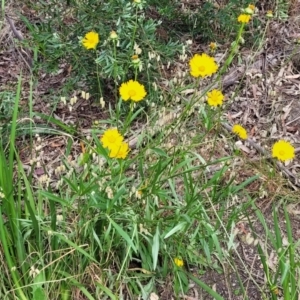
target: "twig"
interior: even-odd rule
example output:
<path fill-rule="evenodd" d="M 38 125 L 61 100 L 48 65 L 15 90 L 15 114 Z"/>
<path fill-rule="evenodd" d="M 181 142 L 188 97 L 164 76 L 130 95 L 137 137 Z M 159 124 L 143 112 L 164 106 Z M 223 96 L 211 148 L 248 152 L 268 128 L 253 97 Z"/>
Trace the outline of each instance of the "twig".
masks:
<path fill-rule="evenodd" d="M 12 20 L 6 15 L 5 14 L 6 19 L 8 22 L 10 26 L 10 27 L 14 34 L 17 39 L 21 41 L 24 39 L 22 35 L 16 28 Z"/>
<path fill-rule="evenodd" d="M 5 17 L 9 24 L 12 31 L 15 36 L 19 41 L 23 41 L 24 39 L 21 33 L 17 30 L 13 21 L 6 15 L 5 16 Z M 22 58 L 25 62 L 30 70 L 32 69 L 33 65 L 33 61 L 29 54 L 21 48 L 21 52 L 17 49 Z M 25 57 L 21 54 L 24 52 L 25 53 L 27 57 Z"/>

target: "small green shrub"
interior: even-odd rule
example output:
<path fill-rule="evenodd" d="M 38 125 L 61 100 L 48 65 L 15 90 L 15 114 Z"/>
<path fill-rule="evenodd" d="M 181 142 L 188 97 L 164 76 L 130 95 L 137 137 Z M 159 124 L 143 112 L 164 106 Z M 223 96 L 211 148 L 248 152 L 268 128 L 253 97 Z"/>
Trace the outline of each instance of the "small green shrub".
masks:
<path fill-rule="evenodd" d="M 1 92 L 0 93 L 0 123 L 10 120 L 12 117 L 13 112 L 14 110 L 15 96 L 16 96 L 14 92 L 7 91 L 3 91 Z"/>

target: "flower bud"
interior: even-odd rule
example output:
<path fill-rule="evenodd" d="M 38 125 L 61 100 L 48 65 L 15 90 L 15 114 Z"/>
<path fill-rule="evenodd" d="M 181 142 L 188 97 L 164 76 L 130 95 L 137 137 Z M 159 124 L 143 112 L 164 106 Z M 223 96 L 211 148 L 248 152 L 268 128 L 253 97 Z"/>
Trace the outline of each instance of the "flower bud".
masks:
<path fill-rule="evenodd" d="M 111 31 L 109 37 L 111 40 L 117 40 L 118 38 L 118 36 L 116 32 L 115 31 Z"/>

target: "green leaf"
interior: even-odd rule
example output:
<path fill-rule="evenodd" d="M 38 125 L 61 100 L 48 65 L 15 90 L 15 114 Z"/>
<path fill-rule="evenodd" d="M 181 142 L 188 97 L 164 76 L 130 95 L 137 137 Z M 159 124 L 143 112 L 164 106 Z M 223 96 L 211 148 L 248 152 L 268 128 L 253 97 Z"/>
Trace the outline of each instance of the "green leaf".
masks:
<path fill-rule="evenodd" d="M 117 224 L 107 215 L 107 219 L 108 218 L 110 222 L 119 234 L 121 236 L 125 239 L 128 244 L 134 251 L 135 252 L 137 253 L 137 249 L 135 245 L 134 246 L 133 242 L 127 233 Z"/>
<path fill-rule="evenodd" d="M 152 148 L 151 150 L 160 156 L 168 158 L 169 157 L 166 152 L 158 148 Z"/>
<path fill-rule="evenodd" d="M 199 280 L 199 279 L 188 273 L 187 272 L 187 276 L 193 281 L 197 284 L 203 289 L 207 292 L 213 297 L 214 297 L 215 300 L 224 300 L 224 298 L 218 294 L 218 293 L 213 290 L 203 282 Z"/>
<path fill-rule="evenodd" d="M 233 186 L 232 189 L 232 193 L 236 193 L 241 190 L 242 190 L 248 185 L 256 180 L 261 176 L 257 175 L 254 175 L 256 176 L 253 176 L 247 179 L 239 185 L 237 186 Z"/>
<path fill-rule="evenodd" d="M 118 300 L 118 298 L 114 295 L 112 291 L 106 287 L 102 285 L 98 282 L 96 280 L 96 285 L 109 296 L 112 300 Z"/>
<path fill-rule="evenodd" d="M 33 296 L 32 300 L 45 300 L 47 299 L 46 296 L 45 292 L 42 287 L 38 286 L 40 287 L 34 287 L 33 285 Z"/>
<path fill-rule="evenodd" d="M 153 266 L 153 270 L 155 270 L 157 266 L 158 255 L 159 251 L 159 245 L 160 247 L 159 239 L 160 235 L 159 231 L 159 227 L 157 226 L 155 235 L 154 235 L 153 239 L 152 252 Z"/>
<path fill-rule="evenodd" d="M 40 195 L 45 197 L 51 201 L 56 202 L 62 205 L 63 206 L 68 206 L 66 207 L 70 206 L 68 202 L 65 200 L 49 192 L 45 191 L 39 191 Z"/>
<path fill-rule="evenodd" d="M 181 230 L 186 226 L 186 222 L 181 222 L 183 223 L 180 223 L 170 230 L 164 237 L 164 239 L 167 239 L 168 238 L 177 232 Z"/>
<path fill-rule="evenodd" d="M 66 132 L 70 134 L 75 134 L 77 132 L 76 129 L 72 128 L 73 127 L 68 126 L 62 122 L 48 115 L 45 115 L 40 113 L 36 113 L 37 116 L 47 121 L 47 122 L 51 122 L 53 124 L 58 126 Z"/>
<path fill-rule="evenodd" d="M 96 263 L 98 263 L 93 257 L 79 246 L 74 243 L 64 236 L 64 235 L 56 233 L 57 236 L 62 240 L 67 243 L 74 248 L 79 252 L 92 261 Z M 87 244 L 86 246 L 88 246 Z"/>

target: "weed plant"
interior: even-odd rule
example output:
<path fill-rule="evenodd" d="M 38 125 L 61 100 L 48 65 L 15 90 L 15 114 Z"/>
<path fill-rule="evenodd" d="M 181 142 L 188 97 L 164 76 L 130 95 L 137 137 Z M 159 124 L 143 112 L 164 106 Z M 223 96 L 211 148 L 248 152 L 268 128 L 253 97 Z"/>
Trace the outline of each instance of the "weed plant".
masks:
<path fill-rule="evenodd" d="M 128 2 L 119 0 L 107 3 L 81 2 L 76 6 L 70 1 L 71 16 L 83 21 L 76 24 L 78 30 L 65 36 L 57 34 L 62 49 L 66 49 L 76 57 L 80 70 L 85 69 L 89 72 L 99 88 L 100 105 L 109 109 L 109 119 L 101 121 L 85 136 L 75 133 L 73 128 L 52 117 L 39 115 L 58 126 L 68 139 L 64 156 L 53 171 L 45 167 L 43 176 L 35 178 L 35 169 L 40 166 L 42 156 L 40 136 L 32 139 L 35 156 L 31 161 L 31 169 L 25 172 L 16 147 L 17 117 L 21 91 L 21 78 L 17 90 L 9 142 L 7 149 L 0 147 L 0 184 L 1 188 L 0 225 L 0 253 L 2 257 L 0 299 L 75 299 L 79 297 L 90 299 L 154 299 L 159 292 L 160 285 L 169 280 L 174 296 L 178 298 L 186 294 L 192 280 L 216 300 L 224 298 L 197 277 L 208 269 L 222 272 L 232 253 L 237 253 L 234 229 L 237 223 L 254 204 L 252 199 L 237 205 L 234 199 L 237 195 L 246 195 L 244 188 L 259 177 L 253 176 L 237 184 L 226 176 L 234 157 L 214 154 L 219 150 L 216 138 L 211 140 L 209 134 L 216 133 L 222 124 L 222 111 L 224 107 L 224 97 L 220 84 L 221 78 L 237 53 L 244 34 L 255 8 L 249 7 L 237 18 L 238 30 L 225 61 L 218 64 L 211 54 L 200 53 L 187 60 L 188 43 L 181 47 L 180 61 L 183 69 L 170 80 L 163 82 L 163 58 L 167 62 L 176 52 L 176 44 L 159 45 L 155 39 L 155 21 L 145 19 L 147 8 L 145 1 Z M 273 147 L 272 157 L 285 161 L 294 158 L 294 147 L 285 140 Z M 247 130 L 236 123 L 232 130 L 240 139 L 247 140 Z M 81 144 L 81 156 L 71 156 L 79 135 Z M 112 19 L 111 24 L 99 22 L 99 10 Z M 78 98 L 73 97 L 67 101 L 63 99 L 71 111 Z M 283 289 L 289 289 L 289 282 L 296 291 L 295 281 L 283 281 Z M 88 102 L 90 94 L 84 91 L 80 96 Z M 108 92 L 103 86 L 109 82 L 112 87 Z M 246 289 L 241 285 L 242 295 L 246 298 Z M 31 96 L 30 114 L 34 115 Z M 198 268 L 196 274 L 190 273 L 193 267 Z M 81 22 L 90 25 L 83 29 Z M 41 30 L 34 26 L 32 32 Z M 81 38 L 76 41 L 79 30 Z M 31 128 L 32 137 L 36 132 Z"/>
<path fill-rule="evenodd" d="M 42 2 L 31 3 L 31 7 L 37 11 L 46 22 L 41 22 L 34 24 L 24 17 L 23 19 L 32 35 L 31 47 L 37 49 L 38 54 L 36 58 L 43 61 L 43 67 L 46 71 L 54 73 L 58 71 L 60 67 L 58 63 L 67 60 L 72 71 L 72 81 L 87 81 L 93 92 L 101 96 L 105 92 L 110 92 L 110 86 L 117 82 L 123 82 L 128 76 L 133 73 L 131 57 L 137 53 L 143 61 L 147 61 L 149 53 L 153 53 L 154 57 L 159 57 L 161 61 L 166 62 L 172 60 L 179 52 L 182 46 L 171 38 L 164 42 L 156 38 L 156 31 L 161 23 L 159 19 L 153 19 L 143 8 L 149 6 L 144 0 L 135 5 L 125 0 L 116 0 L 107 2 L 91 1 L 84 2 L 70 1 L 68 3 L 59 1 L 50 1 L 50 4 Z M 99 52 L 87 55 L 81 45 L 80 41 L 86 32 L 92 30 L 96 31 L 100 36 Z M 148 65 L 143 65 L 143 76 L 139 79 L 145 83 L 151 82 L 160 75 L 160 63 L 155 59 Z M 110 32 L 115 32 L 121 39 L 111 39 Z M 97 69 L 94 68 L 95 58 Z M 143 49 L 142 54 L 139 49 Z M 36 62 L 36 66 L 41 65 Z"/>
<path fill-rule="evenodd" d="M 169 1 L 152 1 L 157 8 L 160 14 L 165 18 L 167 23 L 174 24 L 178 31 L 183 32 L 187 32 L 192 35 L 193 38 L 203 43 L 208 43 L 212 41 L 222 42 L 225 40 L 233 39 L 238 27 L 235 21 L 234 21 L 241 12 L 241 7 L 246 7 L 253 2 L 246 0 L 241 1 L 231 0 L 229 1 L 220 1 L 216 2 L 208 1 L 201 1 L 201 3 L 185 3 L 183 6 L 179 1 L 171 4 Z"/>

